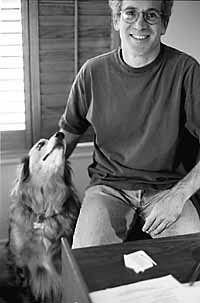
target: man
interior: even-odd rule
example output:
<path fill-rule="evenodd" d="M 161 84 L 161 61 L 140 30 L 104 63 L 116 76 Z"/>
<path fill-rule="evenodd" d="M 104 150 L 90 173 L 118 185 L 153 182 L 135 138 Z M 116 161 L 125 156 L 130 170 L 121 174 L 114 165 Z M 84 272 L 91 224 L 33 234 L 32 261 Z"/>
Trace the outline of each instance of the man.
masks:
<path fill-rule="evenodd" d="M 143 230 L 155 238 L 189 233 L 200 232 L 200 221 L 197 212 L 190 199 L 193 194 L 200 188 L 200 166 L 198 162 L 187 175 L 182 165 L 182 135 L 186 129 L 199 140 L 200 134 L 200 66 L 192 57 L 161 43 L 161 36 L 165 34 L 171 12 L 173 1 L 156 1 L 110 0 L 115 30 L 119 31 L 121 42 L 120 48 L 87 61 L 80 70 L 75 80 L 70 93 L 66 109 L 60 121 L 60 126 L 65 134 L 68 146 L 67 157 L 71 154 L 80 137 L 91 123 L 95 133 L 93 162 L 89 167 L 90 185 L 86 191 L 74 236 L 73 248 L 111 243 L 119 243 L 126 240 L 127 234 L 130 228 L 134 228 L 134 219 L 136 215 L 141 217 L 144 223 Z"/>

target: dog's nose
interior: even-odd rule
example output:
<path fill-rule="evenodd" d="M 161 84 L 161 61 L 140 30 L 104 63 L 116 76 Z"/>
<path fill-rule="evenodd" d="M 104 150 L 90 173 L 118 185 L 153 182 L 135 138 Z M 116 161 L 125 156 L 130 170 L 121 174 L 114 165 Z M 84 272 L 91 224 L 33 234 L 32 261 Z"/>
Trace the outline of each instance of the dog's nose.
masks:
<path fill-rule="evenodd" d="M 65 137 L 63 132 L 57 132 L 55 135 L 55 137 L 59 139 L 59 140 L 63 140 L 64 138 Z"/>

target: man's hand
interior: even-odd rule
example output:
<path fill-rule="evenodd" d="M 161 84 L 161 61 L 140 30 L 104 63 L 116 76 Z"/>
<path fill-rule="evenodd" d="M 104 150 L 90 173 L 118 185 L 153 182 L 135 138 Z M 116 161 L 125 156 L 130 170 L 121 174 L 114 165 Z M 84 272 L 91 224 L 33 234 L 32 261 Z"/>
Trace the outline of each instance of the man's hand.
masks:
<path fill-rule="evenodd" d="M 171 225 L 177 220 L 181 213 L 185 203 L 186 202 L 183 196 L 172 189 L 170 190 L 166 190 L 162 197 L 155 197 L 154 203 L 155 201 L 156 203 L 150 214 L 146 219 L 145 223 L 142 230 L 148 233 L 152 236 L 159 234 Z"/>

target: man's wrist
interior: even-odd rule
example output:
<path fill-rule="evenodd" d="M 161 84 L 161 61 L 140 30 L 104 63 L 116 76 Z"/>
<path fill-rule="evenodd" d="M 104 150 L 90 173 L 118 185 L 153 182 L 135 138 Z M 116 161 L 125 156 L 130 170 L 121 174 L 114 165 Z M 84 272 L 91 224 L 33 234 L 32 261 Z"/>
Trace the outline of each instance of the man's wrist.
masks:
<path fill-rule="evenodd" d="M 186 201 L 190 199 L 200 188 L 200 162 L 198 162 L 194 168 L 181 180 L 172 188 L 172 191 L 176 194 L 180 195 L 184 201 Z"/>
<path fill-rule="evenodd" d="M 179 197 L 179 198 L 184 204 L 187 200 L 191 199 L 190 198 L 194 193 L 189 185 L 185 181 L 182 180 L 177 183 L 177 184 L 172 187 L 171 191 L 174 197 L 175 196 Z"/>

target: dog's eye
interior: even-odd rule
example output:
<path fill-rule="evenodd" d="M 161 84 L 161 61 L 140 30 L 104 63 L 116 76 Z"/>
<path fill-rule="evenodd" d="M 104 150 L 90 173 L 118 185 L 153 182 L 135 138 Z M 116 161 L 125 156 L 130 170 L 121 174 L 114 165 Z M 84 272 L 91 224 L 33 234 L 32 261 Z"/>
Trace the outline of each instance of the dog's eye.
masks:
<path fill-rule="evenodd" d="M 38 148 L 36 149 L 40 151 L 43 146 L 45 145 L 45 141 L 41 141 L 37 144 L 36 148 Z"/>

